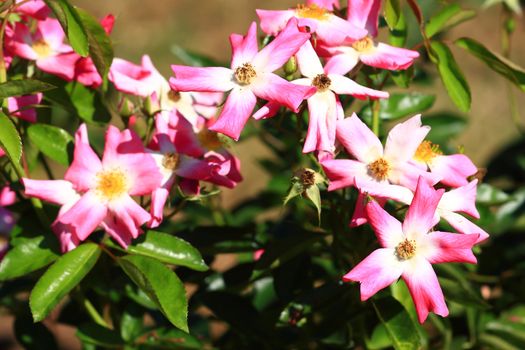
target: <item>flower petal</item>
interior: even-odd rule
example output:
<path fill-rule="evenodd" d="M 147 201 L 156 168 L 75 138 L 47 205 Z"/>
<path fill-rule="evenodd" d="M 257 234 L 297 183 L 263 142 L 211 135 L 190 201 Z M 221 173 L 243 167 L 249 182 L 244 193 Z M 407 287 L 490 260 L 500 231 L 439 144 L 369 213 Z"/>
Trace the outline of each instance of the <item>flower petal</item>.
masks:
<path fill-rule="evenodd" d="M 311 43 L 308 40 L 299 50 L 296 55 L 297 62 L 299 70 L 304 77 L 313 78 L 319 74 L 323 74 L 324 72 L 323 67 L 320 60 Z"/>
<path fill-rule="evenodd" d="M 87 128 L 85 124 L 81 124 L 75 135 L 75 145 L 73 162 L 72 163 L 66 172 L 64 178 L 68 181 L 74 184 L 76 190 L 80 192 L 86 191 L 95 185 L 96 175 L 102 168 L 102 163 L 90 146 L 87 133 Z"/>
<path fill-rule="evenodd" d="M 455 229 L 459 232 L 463 234 L 479 234 L 479 237 L 476 243 L 482 242 L 489 237 L 489 234 L 484 230 L 463 216 L 457 213 L 441 211 L 440 216 L 445 220 Z"/>
<path fill-rule="evenodd" d="M 251 62 L 256 55 L 258 51 L 257 32 L 257 27 L 256 22 L 252 22 L 249 28 L 247 35 L 244 37 L 241 36 L 242 40 L 239 41 L 237 33 L 230 36 L 230 41 L 232 48 L 232 55 L 231 68 L 233 69 L 236 67 L 248 62 Z"/>
<path fill-rule="evenodd" d="M 256 12 L 259 18 L 262 31 L 269 35 L 275 36 L 285 27 L 289 20 L 291 18 L 295 15 L 293 10 L 280 10 L 276 11 L 272 10 L 263 10 L 257 9 Z"/>
<path fill-rule="evenodd" d="M 325 72 L 328 74 L 346 75 L 349 72 L 358 64 L 360 56 L 358 52 L 351 48 L 345 48 L 345 51 L 334 55 L 328 60 L 324 68 Z"/>
<path fill-rule="evenodd" d="M 463 212 L 468 214 L 476 218 L 480 217 L 475 205 L 477 192 L 477 178 L 466 185 L 453 189 L 449 191 L 445 192 L 438 206 L 439 210 L 445 210 L 455 212 Z"/>
<path fill-rule="evenodd" d="M 406 69 L 411 66 L 415 58 L 419 57 L 419 53 L 416 51 L 395 47 L 380 42 L 378 45 L 368 52 L 364 52 L 360 55 L 360 59 L 364 64 L 381 69 L 398 70 Z"/>
<path fill-rule="evenodd" d="M 57 222 L 64 224 L 69 225 L 73 228 L 76 235 L 81 241 L 85 240 L 101 223 L 107 215 L 108 211 L 107 207 L 101 203 L 97 195 L 93 191 L 89 191 L 82 195 L 82 196 L 72 207 L 57 218 Z"/>
<path fill-rule="evenodd" d="M 430 130 L 430 126 L 422 126 L 421 121 L 421 115 L 417 115 L 393 127 L 389 133 L 385 145 L 385 157 L 392 162 L 407 162 L 413 158 L 419 146 Z"/>
<path fill-rule="evenodd" d="M 330 91 L 320 93 L 316 93 L 307 99 L 309 114 L 309 124 L 305 142 L 303 148 L 303 153 L 311 152 L 316 150 L 323 151 L 333 152 L 335 148 L 335 140 L 336 132 L 335 127 L 337 119 L 336 100 L 335 95 Z"/>
<path fill-rule="evenodd" d="M 161 223 L 163 219 L 164 206 L 168 198 L 169 194 L 169 189 L 161 187 L 152 192 L 151 197 L 151 203 L 150 212 L 151 218 L 148 224 L 148 227 L 153 228 L 158 227 Z"/>
<path fill-rule="evenodd" d="M 479 234 L 458 234 L 446 232 L 433 231 L 429 233 L 429 238 L 432 243 L 433 247 L 429 255 L 425 257 L 429 262 L 433 264 L 449 262 L 470 263 L 476 263 L 477 259 L 472 252 L 473 245 L 475 245 L 479 238 Z"/>
<path fill-rule="evenodd" d="M 405 237 L 403 233 L 402 225 L 399 221 L 384 210 L 378 202 L 371 200 L 366 206 L 366 211 L 369 223 L 370 223 L 377 237 L 380 244 L 383 248 L 395 248 Z"/>
<path fill-rule="evenodd" d="M 368 88 L 359 84 L 347 77 L 337 74 L 327 74 L 331 81 L 330 89 L 339 95 L 344 94 L 348 94 L 360 99 L 373 98 L 388 98 L 390 93 L 381 91 Z"/>
<path fill-rule="evenodd" d="M 347 282 L 351 281 L 360 282 L 361 301 L 365 301 L 382 289 L 390 285 L 400 277 L 403 271 L 403 266 L 396 257 L 394 253 L 394 249 L 382 248 L 374 251 L 344 276 L 343 281 Z"/>
<path fill-rule="evenodd" d="M 231 90 L 236 85 L 233 80 L 233 73 L 231 69 L 220 67 L 191 67 L 176 65 L 171 66 L 176 78 L 170 78 L 169 83 L 172 88 L 177 91 L 215 92 L 225 92 Z"/>
<path fill-rule="evenodd" d="M 75 191 L 72 183 L 65 180 L 35 180 L 24 178 L 22 180 L 25 188 L 24 193 L 26 196 L 35 197 L 54 204 L 62 205 L 76 201 L 80 198 L 79 194 Z"/>
<path fill-rule="evenodd" d="M 348 21 L 358 28 L 362 28 L 367 30 L 369 34 L 373 37 L 377 36 L 378 21 L 379 17 L 379 13 L 381 5 L 381 1 L 373 0 L 352 0 L 348 2 L 348 13 L 347 17 Z"/>
<path fill-rule="evenodd" d="M 354 156 L 358 160 L 365 163 L 369 163 L 374 161 L 383 156 L 383 147 L 380 141 L 377 137 L 359 118 L 354 112 L 351 117 L 337 122 L 337 140 L 344 146 L 348 153 Z"/>
<path fill-rule="evenodd" d="M 352 160 L 346 159 L 329 159 L 323 161 L 321 164 L 326 174 L 330 181 L 328 190 L 331 191 L 350 186 L 354 186 L 355 181 L 355 177 L 365 177 L 367 172 L 366 164 Z"/>
<path fill-rule="evenodd" d="M 314 87 L 299 85 L 289 82 L 273 73 L 265 73 L 250 85 L 252 92 L 258 97 L 272 102 L 276 102 L 296 112 L 299 106 L 306 96 L 316 89 Z"/>
<path fill-rule="evenodd" d="M 437 206 L 444 192 L 444 189 L 437 190 L 433 189 L 423 178 L 420 178 L 415 193 L 414 198 L 411 203 L 408 210 L 403 223 L 403 231 L 407 236 L 414 235 L 426 235 L 436 223 L 435 216 Z"/>
<path fill-rule="evenodd" d="M 467 177 L 474 175 L 478 170 L 471 160 L 465 154 L 454 154 L 452 155 L 439 155 L 433 158 L 428 164 L 431 172 L 440 176 L 443 184 L 454 187 L 463 186 L 468 183 Z"/>

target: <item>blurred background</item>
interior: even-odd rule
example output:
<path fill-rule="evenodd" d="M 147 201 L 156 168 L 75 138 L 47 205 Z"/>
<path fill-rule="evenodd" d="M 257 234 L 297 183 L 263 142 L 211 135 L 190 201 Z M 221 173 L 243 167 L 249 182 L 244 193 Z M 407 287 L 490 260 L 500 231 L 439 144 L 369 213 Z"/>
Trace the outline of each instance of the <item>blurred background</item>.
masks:
<path fill-rule="evenodd" d="M 236 33 L 245 34 L 250 23 L 257 20 L 255 9 L 283 9 L 296 6 L 297 1 L 280 0 L 159 0 L 153 1 L 131 0 L 72 0 L 73 4 L 85 9 L 99 18 L 111 13 L 117 17 L 112 35 L 116 56 L 138 63 L 142 54 L 149 54 L 160 72 L 167 77 L 171 76 L 170 64 L 180 63 L 173 51 L 177 46 L 208 56 L 220 62 L 229 62 L 230 57 L 229 34 Z M 520 134 L 516 122 L 525 127 L 525 97 L 518 90 L 467 52 L 451 45 L 454 54 L 470 86 L 472 94 L 472 111 L 465 116 L 469 124 L 453 143 L 464 148 L 464 152 L 480 167 L 485 167 L 490 159 L 513 140 L 519 138 Z M 258 160 L 269 155 L 268 151 L 254 139 L 245 140 L 233 146 L 233 152 L 241 158 L 244 181 L 235 190 L 224 191 L 224 200 L 228 206 L 253 195 L 266 185 L 268 176 L 258 164 Z M 481 1 L 463 1 L 462 5 L 478 10 L 478 17 L 460 25 L 446 34 L 450 42 L 465 35 L 481 41 L 490 49 L 501 53 L 501 15 L 499 5 L 480 10 Z M 447 111 L 460 115 L 437 78 L 433 85 L 411 88 L 415 91 L 437 94 L 436 102 L 429 112 Z M 524 19 L 520 17 L 512 40 L 511 60 L 521 66 L 525 66 Z M 64 326 L 56 330 L 56 335 L 62 339 L 63 349 L 74 349 L 79 345 L 73 335 L 74 330 Z M 12 319 L 0 319 L 0 338 L 11 337 Z M 517 113 L 520 117 L 519 122 L 513 119 L 509 97 L 509 91 L 515 96 Z M 418 1 L 426 11 L 433 11 L 422 1 Z M 9 349 L 17 349 L 13 344 Z"/>

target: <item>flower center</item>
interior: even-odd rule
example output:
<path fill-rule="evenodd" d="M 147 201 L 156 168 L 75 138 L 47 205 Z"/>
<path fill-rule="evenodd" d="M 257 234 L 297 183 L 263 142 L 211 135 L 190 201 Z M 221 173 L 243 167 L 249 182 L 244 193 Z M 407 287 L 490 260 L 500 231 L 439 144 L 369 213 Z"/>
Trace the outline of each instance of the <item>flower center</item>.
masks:
<path fill-rule="evenodd" d="M 369 163 L 367 167 L 370 175 L 378 180 L 383 180 L 387 178 L 390 170 L 390 166 L 388 162 L 383 158 L 380 158 L 375 161 L 371 163 Z"/>
<path fill-rule="evenodd" d="M 316 87 L 318 91 L 322 92 L 327 90 L 330 86 L 331 85 L 331 81 L 329 77 L 325 74 L 317 74 L 312 81 L 312 85 Z"/>
<path fill-rule="evenodd" d="M 237 82 L 242 85 L 246 85 L 250 84 L 257 75 L 255 70 L 253 66 L 249 63 L 244 63 L 243 65 L 236 68 L 234 74 L 234 76 Z"/>
<path fill-rule="evenodd" d="M 32 43 L 32 49 L 35 51 L 39 58 L 45 58 L 51 55 L 52 54 L 52 50 L 48 43 L 43 40 L 39 40 Z"/>
<path fill-rule="evenodd" d="M 109 201 L 119 197 L 128 192 L 129 186 L 129 182 L 126 173 L 120 169 L 112 169 L 110 170 L 102 171 L 97 174 L 97 184 L 95 190 L 97 194 L 102 198 Z"/>
<path fill-rule="evenodd" d="M 423 141 L 419 146 L 416 151 L 414 157 L 415 159 L 420 161 L 423 162 L 429 162 L 435 157 L 442 154 L 442 152 L 439 148 L 439 145 L 433 143 L 429 141 Z"/>
<path fill-rule="evenodd" d="M 162 166 L 167 169 L 173 171 L 178 167 L 180 160 L 180 156 L 176 153 L 169 153 L 165 154 L 162 160 Z"/>
<path fill-rule="evenodd" d="M 167 93 L 167 95 L 168 99 L 173 102 L 178 102 L 181 98 L 180 92 L 175 91 L 171 90 Z"/>
<path fill-rule="evenodd" d="M 298 17 L 315 19 L 318 20 L 327 20 L 331 12 L 314 4 L 307 5 L 303 4 L 299 4 L 296 8 L 296 13 Z"/>
<path fill-rule="evenodd" d="M 374 44 L 372 39 L 368 36 L 366 36 L 366 37 L 355 42 L 351 44 L 352 48 L 359 52 L 364 52 L 368 51 L 373 48 Z"/>
<path fill-rule="evenodd" d="M 223 145 L 216 132 L 211 131 L 207 129 L 204 129 L 198 133 L 197 136 L 201 144 L 202 145 L 206 148 L 210 150 L 215 150 L 219 149 L 223 147 Z"/>
<path fill-rule="evenodd" d="M 405 240 L 401 242 L 397 245 L 395 249 L 395 253 L 398 259 L 403 260 L 407 260 L 411 258 L 415 255 L 416 251 L 416 244 L 415 240 L 411 240 L 405 239 Z"/>

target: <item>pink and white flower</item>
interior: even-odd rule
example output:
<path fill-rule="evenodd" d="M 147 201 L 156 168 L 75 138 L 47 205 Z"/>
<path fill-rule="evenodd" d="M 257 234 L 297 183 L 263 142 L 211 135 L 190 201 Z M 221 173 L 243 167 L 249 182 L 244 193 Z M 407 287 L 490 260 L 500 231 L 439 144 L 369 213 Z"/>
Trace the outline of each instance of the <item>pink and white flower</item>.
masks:
<path fill-rule="evenodd" d="M 421 124 L 420 114 L 415 116 L 404 122 L 397 125 L 389 132 L 384 149 L 379 139 L 354 113 L 351 117 L 337 122 L 337 139 L 355 159 L 329 159 L 322 162 L 324 170 L 330 181 L 329 187 L 330 191 L 353 185 L 363 192 L 370 192 L 381 193 L 381 197 L 390 198 L 398 198 L 404 194 L 399 191 L 404 187 L 414 191 L 420 175 L 432 184 L 437 183 L 440 179 L 434 175 L 418 168 L 410 162 L 417 148 L 431 128 Z"/>
<path fill-rule="evenodd" d="M 376 201 L 371 201 L 366 208 L 367 215 L 379 241 L 381 248 L 374 251 L 343 277 L 343 281 L 351 281 L 360 282 L 361 300 L 365 301 L 382 289 L 393 283 L 400 277 L 404 280 L 407 285 L 415 305 L 420 324 L 425 321 L 429 312 L 433 312 L 444 317 L 448 315 L 448 311 L 442 291 L 432 265 L 437 263 L 454 262 L 476 263 L 477 261 L 471 250 L 480 235 L 474 234 L 462 235 L 431 230 L 435 223 L 435 212 L 444 190 L 434 190 L 425 180 L 419 179 L 414 199 L 409 208 L 403 224 L 390 215 Z"/>
<path fill-rule="evenodd" d="M 356 40 L 348 40 L 345 44 L 336 46 L 323 45 L 320 50 L 325 52 L 330 58 L 326 65 L 332 70 L 341 74 L 346 74 L 360 62 L 366 65 L 382 69 L 395 70 L 405 69 L 411 66 L 413 62 L 420 54 L 416 51 L 392 46 L 382 43 L 374 43 L 373 38 L 377 36 L 379 10 L 382 2 L 378 0 L 365 1 L 361 0 L 349 0 L 348 5 L 348 21 L 355 26 L 368 32 L 368 35 L 364 35 Z"/>
<path fill-rule="evenodd" d="M 16 4 L 23 3 L 17 6 L 16 11 L 21 14 L 32 17 L 39 20 L 45 20 L 49 15 L 51 11 L 47 6 L 44 1 L 40 0 L 31 0 L 27 1 L 21 0 L 17 0 Z"/>
<path fill-rule="evenodd" d="M 34 123 L 37 121 L 37 116 L 35 108 L 32 108 L 32 106 L 40 104 L 43 96 L 42 92 L 37 94 L 20 96 L 18 97 L 10 97 L 7 99 L 8 105 L 8 109 L 11 115 L 15 116 L 21 119 Z"/>
<path fill-rule="evenodd" d="M 237 141 L 245 124 L 252 113 L 258 97 L 287 107 L 295 111 L 306 96 L 310 92 L 311 88 L 290 83 L 272 72 L 279 68 L 310 38 L 310 34 L 298 32 L 297 21 L 292 19 L 288 23 L 286 28 L 269 44 L 258 52 L 256 22 L 252 23 L 246 37 L 236 34 L 229 36 L 233 51 L 231 68 L 217 67 L 190 67 L 173 65 L 172 69 L 176 77 L 170 79 L 170 86 L 177 91 L 224 92 L 231 91 L 217 120 L 210 129 L 225 134 Z"/>
<path fill-rule="evenodd" d="M 300 4 L 295 9 L 281 10 L 276 11 L 270 10 L 256 10 L 258 16 L 260 20 L 261 29 L 267 34 L 277 36 L 285 27 L 288 21 L 292 18 L 296 19 L 300 28 L 308 27 L 310 32 L 316 34 L 316 39 L 325 44 L 330 46 L 339 45 L 348 40 L 358 40 L 366 35 L 367 31 L 354 25 L 350 22 L 337 16 L 331 12 L 336 2 L 319 0 L 315 1 L 310 1 L 305 5 Z"/>
<path fill-rule="evenodd" d="M 51 201 L 63 205 L 74 203 L 70 207 L 60 213 L 53 225 L 56 230 L 63 229 L 70 233 L 72 242 L 85 240 L 97 227 L 101 227 L 124 248 L 143 231 L 139 227 L 150 220 L 150 214 L 136 203 L 131 196 L 147 195 L 159 187 L 162 177 L 152 157 L 146 153 L 138 136 L 129 130 L 119 131 L 115 126 L 110 126 L 107 132 L 104 152 L 102 162 L 89 145 L 86 126 L 82 124 L 74 137 L 76 141 L 73 162 L 65 174 L 65 180 L 58 180 L 62 186 L 55 182 L 45 184 L 36 180 L 23 179 L 26 186 L 26 194 L 46 200 L 50 198 L 49 192 L 50 186 L 55 188 L 54 196 L 61 196 L 65 198 Z M 75 202 L 73 190 L 81 196 Z"/>

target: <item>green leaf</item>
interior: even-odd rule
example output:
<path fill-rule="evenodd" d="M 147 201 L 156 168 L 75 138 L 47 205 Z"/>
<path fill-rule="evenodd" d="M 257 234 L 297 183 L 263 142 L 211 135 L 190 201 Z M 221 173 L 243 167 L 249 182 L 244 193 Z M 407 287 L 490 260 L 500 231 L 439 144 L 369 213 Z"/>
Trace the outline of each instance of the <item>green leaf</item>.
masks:
<path fill-rule="evenodd" d="M 319 187 L 315 185 L 312 185 L 306 189 L 305 193 L 308 199 L 313 203 L 317 210 L 319 223 L 320 222 L 321 214 L 321 199 Z"/>
<path fill-rule="evenodd" d="M 88 38 L 80 17 L 75 7 L 70 4 L 67 0 L 44 0 L 54 13 L 60 23 L 66 34 L 70 44 L 75 51 L 80 55 L 84 57 L 87 57 L 89 53 L 89 49 Z"/>
<path fill-rule="evenodd" d="M 401 10 L 400 1 L 398 0 L 386 0 L 385 5 L 385 18 L 388 26 L 390 30 L 393 30 L 396 26 L 400 18 L 401 14 Z"/>
<path fill-rule="evenodd" d="M 416 327 L 414 323 L 407 312 L 398 301 L 391 297 L 386 297 L 373 302 L 373 305 L 379 319 L 384 326 L 392 342 L 394 349 L 399 350 L 403 350 L 420 349 L 421 345 L 419 339 Z"/>
<path fill-rule="evenodd" d="M 45 325 L 41 323 L 33 323 L 28 310 L 22 315 L 17 315 L 14 325 L 15 336 L 18 342 L 27 350 L 54 350 L 59 348 L 53 335 Z"/>
<path fill-rule="evenodd" d="M 29 273 L 37 270 L 55 261 L 60 256 L 56 238 L 48 235 L 41 235 L 33 238 L 25 239 L 16 245 L 12 247 L 4 257 L 0 264 L 0 281 L 8 280 L 23 276 Z"/>
<path fill-rule="evenodd" d="M 97 244 L 91 243 L 84 243 L 61 257 L 50 267 L 38 281 L 31 292 L 30 299 L 30 306 L 34 321 L 37 322 L 43 320 L 48 314 L 60 301 L 69 292 L 82 280 L 93 267 L 97 261 L 101 252 Z"/>
<path fill-rule="evenodd" d="M 108 73 L 110 67 L 114 56 L 113 48 L 111 40 L 100 23 L 95 18 L 85 11 L 81 9 L 76 9 L 79 15 L 86 32 L 89 44 L 89 53 L 98 72 L 101 76 L 104 79 Z"/>
<path fill-rule="evenodd" d="M 121 320 L 120 325 L 120 333 L 123 339 L 127 342 L 132 342 L 139 336 L 143 329 L 143 323 L 144 313 L 140 307 L 133 303 L 129 303 L 123 311 Z"/>
<path fill-rule="evenodd" d="M 391 44 L 398 47 L 402 47 L 406 44 L 408 31 L 407 27 L 406 18 L 403 12 L 399 12 L 399 17 L 395 26 L 390 31 L 389 36 L 389 40 Z M 397 72 L 396 70 L 391 72 Z"/>
<path fill-rule="evenodd" d="M 461 23 L 470 19 L 476 16 L 476 12 L 472 10 L 463 10 L 459 5 L 455 3 L 451 3 L 442 8 L 438 13 L 431 17 L 425 27 L 425 32 L 428 39 L 435 35 L 443 31 Z"/>
<path fill-rule="evenodd" d="M 471 95 L 469 86 L 450 49 L 443 43 L 436 41 L 431 41 L 431 48 L 430 57 L 437 66 L 441 79 L 450 97 L 455 104 L 461 111 L 466 112 L 470 111 L 471 99 Z"/>
<path fill-rule="evenodd" d="M 151 257 L 166 263 L 181 266 L 185 266 L 194 270 L 201 271 L 205 271 L 209 269 L 198 250 L 189 243 L 182 239 L 165 233 L 154 231 L 150 231 L 136 239 L 127 249 L 128 253 L 141 255 Z"/>
<path fill-rule="evenodd" d="M 159 261 L 152 258 L 134 255 L 134 256 L 129 255 L 117 260 L 124 271 L 138 287 L 146 293 L 152 301 L 154 301 L 159 309 L 168 319 L 174 326 L 188 333 L 187 318 L 188 306 L 184 286 L 175 273 Z"/>
<path fill-rule="evenodd" d="M 4 113 L 0 111 L 0 148 L 5 151 L 6 154 L 14 165 L 20 169 L 20 165 L 19 163 L 22 153 L 22 146 L 21 139 L 16 128 L 11 120 Z"/>
<path fill-rule="evenodd" d="M 203 55 L 188 51 L 177 45 L 171 46 L 171 52 L 183 63 L 187 65 L 199 67 L 221 66 L 225 66 L 217 62 L 209 57 Z"/>
<path fill-rule="evenodd" d="M 147 349 L 178 349 L 182 350 L 187 349 L 203 349 L 204 347 L 202 343 L 195 337 L 190 334 L 181 331 L 175 328 L 157 328 L 145 334 L 154 334 L 154 337 L 145 337 L 145 341 L 142 346 Z"/>
<path fill-rule="evenodd" d="M 66 166 L 70 164 L 72 160 L 73 142 L 73 137 L 66 131 L 58 127 L 46 124 L 31 124 L 27 130 L 30 140 L 47 156 L 61 164 Z"/>
<path fill-rule="evenodd" d="M 79 339 L 84 343 L 92 344 L 104 347 L 105 348 L 120 348 L 124 345 L 124 341 L 117 332 L 114 331 L 94 323 L 87 323 L 79 325 L 76 334 Z"/>
<path fill-rule="evenodd" d="M 426 137 L 434 143 L 444 145 L 448 143 L 453 138 L 460 134 L 464 130 L 467 125 L 467 120 L 463 117 L 457 115 L 445 113 L 440 113 L 436 114 L 428 115 L 422 117 L 422 124 L 431 126 L 431 130 Z"/>
<path fill-rule="evenodd" d="M 467 50 L 476 57 L 486 63 L 488 67 L 506 78 L 517 86 L 523 91 L 525 91 L 525 69 L 512 62 L 500 55 L 488 49 L 480 43 L 470 38 L 461 38 L 455 41 L 456 45 Z"/>
<path fill-rule="evenodd" d="M 379 100 L 380 108 L 379 116 L 383 120 L 396 120 L 417 114 L 425 111 L 432 107 L 435 101 L 435 95 L 430 95 L 419 93 L 392 93 L 388 99 Z M 370 105 L 366 105 L 360 112 L 360 116 L 364 118 L 372 118 L 372 111 Z"/>
<path fill-rule="evenodd" d="M 497 205 L 505 203 L 511 200 L 511 196 L 499 189 L 486 183 L 481 183 L 483 184 L 478 184 L 477 191 L 476 202 L 481 204 L 490 205 Z"/>
<path fill-rule="evenodd" d="M 55 88 L 55 86 L 48 83 L 44 82 L 34 79 L 24 79 L 22 80 L 11 80 L 0 84 L 0 100 L 9 97 L 16 96 L 20 96 L 50 90 Z"/>

